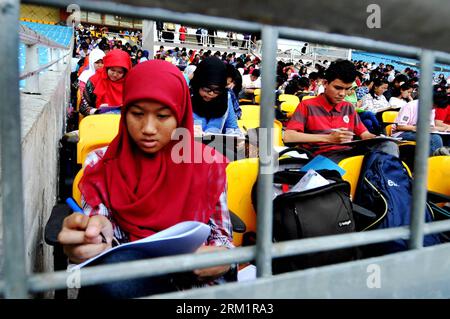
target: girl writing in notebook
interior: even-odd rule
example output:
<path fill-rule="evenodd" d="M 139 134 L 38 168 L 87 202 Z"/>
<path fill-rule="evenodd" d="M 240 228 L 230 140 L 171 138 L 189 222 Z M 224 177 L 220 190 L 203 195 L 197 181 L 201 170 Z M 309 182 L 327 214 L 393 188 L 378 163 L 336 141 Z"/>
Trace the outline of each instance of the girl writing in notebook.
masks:
<path fill-rule="evenodd" d="M 93 257 L 112 246 L 113 239 L 122 242 L 132 241 L 143 238 L 183 221 L 196 220 L 208 224 L 211 228 L 211 234 L 204 246 L 200 247 L 198 252 L 224 250 L 232 248 L 231 222 L 226 202 L 226 178 L 225 171 L 226 161 L 223 156 L 204 145 L 195 143 L 193 136 L 193 116 L 188 86 L 181 72 L 174 66 L 165 61 L 155 60 L 139 64 L 128 73 L 125 83 L 122 114 L 118 134 L 108 147 L 97 150 L 88 156 L 83 177 L 79 185 L 82 195 L 82 204 L 85 215 L 73 214 L 66 218 L 58 238 L 70 260 L 76 264 Z M 191 282 L 179 283 L 172 275 L 123 281 L 118 283 L 104 284 L 81 290 L 81 296 L 136 297 L 194 286 L 214 284 L 235 279 L 234 267 L 226 265 L 196 270 Z M 189 140 L 183 142 L 192 149 L 200 148 L 204 157 L 201 163 L 194 161 L 194 151 L 181 164 L 173 149 L 179 141 L 170 139 L 175 130 L 181 128 L 188 131 Z M 106 259 L 105 263 L 134 260 L 142 257 L 127 254 L 124 258 Z M 106 238 L 106 243 L 102 243 L 102 235 Z"/>

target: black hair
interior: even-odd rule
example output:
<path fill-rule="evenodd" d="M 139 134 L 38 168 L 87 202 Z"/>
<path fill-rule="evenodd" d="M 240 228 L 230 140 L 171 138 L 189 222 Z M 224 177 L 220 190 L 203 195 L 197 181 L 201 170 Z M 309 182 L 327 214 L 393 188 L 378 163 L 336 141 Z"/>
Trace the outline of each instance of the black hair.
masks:
<path fill-rule="evenodd" d="M 89 47 L 88 43 L 84 42 L 82 42 L 80 47 L 81 47 L 82 50 L 86 49 L 90 48 Z"/>
<path fill-rule="evenodd" d="M 351 61 L 347 60 L 337 60 L 332 62 L 328 68 L 325 72 L 325 77 L 323 77 L 327 80 L 328 84 L 336 79 L 338 79 L 345 83 L 351 83 L 355 81 L 357 71 L 355 65 Z"/>
<path fill-rule="evenodd" d="M 404 74 L 400 74 L 396 76 L 393 81 L 394 82 L 400 83 L 401 82 L 406 82 L 408 81 L 408 77 Z"/>
<path fill-rule="evenodd" d="M 449 97 L 446 92 L 446 89 L 439 85 L 435 85 L 434 87 L 433 85 L 433 106 L 437 108 L 446 108 L 449 103 Z"/>
<path fill-rule="evenodd" d="M 234 92 L 236 96 L 238 96 L 242 88 L 242 77 L 240 73 L 234 66 L 230 64 L 226 64 L 226 74 L 227 78 L 231 78 L 232 79 L 234 83 L 233 92 Z"/>
<path fill-rule="evenodd" d="M 409 83 L 405 82 L 400 87 L 396 88 L 394 88 L 392 95 L 394 97 L 399 97 L 401 93 L 401 91 L 405 91 L 411 89 L 412 87 Z"/>
<path fill-rule="evenodd" d="M 382 78 L 377 78 L 375 79 L 374 79 L 372 88 L 369 92 L 372 97 L 375 98 L 375 87 L 379 87 L 384 84 L 389 84 L 389 83 L 386 79 Z"/>

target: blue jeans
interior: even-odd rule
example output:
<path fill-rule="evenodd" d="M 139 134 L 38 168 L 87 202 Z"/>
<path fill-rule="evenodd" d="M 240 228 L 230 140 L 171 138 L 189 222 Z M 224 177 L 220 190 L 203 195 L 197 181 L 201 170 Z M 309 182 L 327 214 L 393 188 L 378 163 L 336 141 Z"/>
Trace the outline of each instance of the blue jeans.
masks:
<path fill-rule="evenodd" d="M 381 127 L 377 118 L 375 114 L 369 111 L 359 112 L 358 114 L 361 120 L 370 133 L 377 135 L 381 134 Z"/>
<path fill-rule="evenodd" d="M 430 156 L 439 148 L 443 146 L 443 141 L 441 137 L 437 134 L 430 134 Z M 412 141 L 416 141 L 416 132 L 406 131 L 398 135 L 405 140 Z"/>

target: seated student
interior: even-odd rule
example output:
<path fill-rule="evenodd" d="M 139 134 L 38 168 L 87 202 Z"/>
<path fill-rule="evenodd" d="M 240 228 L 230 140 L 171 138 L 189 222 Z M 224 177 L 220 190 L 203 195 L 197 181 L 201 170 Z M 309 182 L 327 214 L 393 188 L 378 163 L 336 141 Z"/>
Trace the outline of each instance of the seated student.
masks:
<path fill-rule="evenodd" d="M 242 111 L 239 105 L 239 101 L 237 97 L 242 88 L 242 77 L 240 73 L 233 65 L 229 64 L 225 64 L 226 68 L 227 78 L 227 86 L 226 86 L 230 93 L 230 97 L 232 100 L 234 110 L 238 119 L 240 119 L 242 114 Z"/>
<path fill-rule="evenodd" d="M 349 146 L 344 146 L 339 144 L 352 141 L 355 135 L 364 140 L 375 138 L 374 134 L 370 133 L 361 121 L 353 106 L 344 100 L 346 93 L 352 86 L 356 76 L 356 69 L 353 63 L 347 60 L 339 60 L 332 63 L 326 71 L 324 83 L 324 93 L 317 97 L 300 103 L 286 127 L 284 138 L 284 143 L 299 143 L 303 147 L 309 149 L 314 153 L 324 155 L 337 162 L 346 157 L 363 154 L 367 151 L 367 147 L 363 145 L 359 148 L 353 148 Z M 392 142 L 382 142 L 374 145 L 369 148 L 383 151 L 398 157 L 398 146 Z"/>
<path fill-rule="evenodd" d="M 435 111 L 435 125 L 437 129 L 441 131 L 450 132 L 450 99 L 446 108 L 436 108 Z M 450 146 L 450 135 L 440 135 L 443 140 L 443 144 L 447 146 Z M 450 148 L 447 148 L 447 152 L 444 151 L 442 155 L 450 155 Z"/>
<path fill-rule="evenodd" d="M 96 72 L 98 70 L 102 68 L 103 66 L 103 59 L 105 55 L 105 54 L 102 50 L 98 49 L 93 49 L 91 53 L 89 55 L 89 68 L 84 70 L 79 77 L 79 85 L 80 93 L 82 96 L 87 82 Z"/>
<path fill-rule="evenodd" d="M 373 113 L 377 113 L 381 109 L 389 107 L 389 103 L 383 94 L 388 88 L 388 82 L 383 79 L 374 79 L 372 89 L 362 99 L 362 104 L 361 109 L 365 111 L 369 111 Z"/>
<path fill-rule="evenodd" d="M 393 92 L 393 96 L 389 99 L 389 104 L 392 108 L 396 108 L 400 109 L 401 108 L 409 102 L 413 100 L 412 96 L 411 96 L 413 89 L 408 83 L 402 82 L 401 82 L 399 87 L 394 89 Z"/>
<path fill-rule="evenodd" d="M 260 70 L 258 69 L 253 69 L 250 73 L 242 76 L 242 89 L 239 95 L 240 100 L 241 99 L 248 99 L 253 100 L 254 94 L 255 89 L 260 89 L 261 87 Z"/>
<path fill-rule="evenodd" d="M 405 140 L 414 141 L 416 140 L 416 126 L 418 118 L 419 100 L 413 100 L 402 107 L 398 114 L 392 129 L 392 136 L 396 137 L 400 137 Z M 444 90 L 438 86 L 435 86 L 433 90 L 433 108 L 430 115 L 430 130 L 433 131 L 438 130 L 435 125 L 435 109 L 445 109 L 448 104 L 448 98 Z M 445 145 L 441 136 L 437 134 L 431 134 L 430 139 L 430 156 L 435 155 L 435 152 Z"/>
<path fill-rule="evenodd" d="M 224 63 L 219 59 L 215 57 L 208 57 L 200 63 L 194 72 L 194 76 L 190 82 L 192 102 L 195 123 L 201 124 L 201 130 L 206 133 L 216 133 L 225 134 L 242 135 L 237 123 L 237 118 L 232 101 L 230 91 L 226 88 L 227 80 L 226 68 Z"/>
<path fill-rule="evenodd" d="M 386 90 L 388 86 L 388 82 L 386 80 L 377 78 L 373 81 L 373 85 L 371 90 L 362 99 L 360 108 L 358 109 L 358 113 L 363 123 L 367 128 L 370 132 L 377 135 L 380 134 L 382 129 L 377 117 L 377 112 L 384 110 L 389 107 L 389 103 L 383 94 Z"/>
<path fill-rule="evenodd" d="M 125 76 L 127 72 L 131 69 L 131 60 L 129 54 L 121 50 L 111 50 L 104 58 L 104 67 L 98 70 L 95 75 L 90 78 L 87 82 L 85 90 L 81 100 L 80 109 L 80 113 L 86 116 L 95 113 L 97 109 L 103 106 L 109 106 L 114 107 L 121 106 L 123 98 L 122 95 Z"/>
<path fill-rule="evenodd" d="M 84 215 L 75 213 L 66 218 L 58 238 L 71 262 L 79 263 L 98 254 L 111 247 L 114 238 L 121 242 L 134 241 L 151 235 L 183 221 L 197 220 L 208 224 L 211 228 L 211 233 L 204 246 L 200 247 L 197 252 L 219 251 L 233 248 L 231 223 L 226 201 L 226 158 L 204 145 L 196 145 L 193 136 L 193 117 L 188 87 L 181 73 L 176 67 L 165 61 L 153 60 L 138 65 L 129 72 L 125 82 L 122 115 L 118 134 L 109 146 L 90 153 L 87 159 L 84 175 L 80 182 Z M 235 266 L 226 265 L 194 270 L 189 282 L 177 282 L 177 276 L 169 275 L 129 280 L 82 288 L 79 297 L 103 298 L 108 297 L 131 298 L 196 286 L 210 285 L 235 280 Z M 181 162 L 171 154 L 179 142 L 171 139 L 172 134 L 179 127 L 190 133 L 183 140 L 184 145 L 194 150 L 200 148 L 204 157 L 200 163 L 194 160 L 195 152 L 189 152 L 188 158 Z M 132 252 L 127 251 L 121 255 L 107 258 L 105 263 L 141 259 Z M 101 243 L 101 232 L 106 238 L 106 243 Z"/>
<path fill-rule="evenodd" d="M 346 94 L 345 101 L 349 102 L 350 103 L 355 107 L 357 108 L 360 106 L 361 102 L 359 101 L 358 100 L 356 92 L 357 86 L 356 82 L 353 82 L 352 87 L 348 90 Z"/>

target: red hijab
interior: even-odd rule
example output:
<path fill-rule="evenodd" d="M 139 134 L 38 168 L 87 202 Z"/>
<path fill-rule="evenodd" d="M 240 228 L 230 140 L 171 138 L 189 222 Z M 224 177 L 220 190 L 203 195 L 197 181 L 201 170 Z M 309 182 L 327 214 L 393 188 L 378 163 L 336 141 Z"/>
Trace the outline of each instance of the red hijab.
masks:
<path fill-rule="evenodd" d="M 96 105 L 97 109 L 101 104 L 107 104 L 110 106 L 121 106 L 123 98 L 123 87 L 126 74 L 122 79 L 112 82 L 107 75 L 107 69 L 111 67 L 122 67 L 128 72 L 131 68 L 131 60 L 129 54 L 124 51 L 119 49 L 115 49 L 108 52 L 103 59 L 105 65 L 93 75 L 90 80 L 94 86 L 94 93 L 96 96 Z"/>
<path fill-rule="evenodd" d="M 130 71 L 125 82 L 122 114 L 118 134 L 108 148 L 103 159 L 92 167 L 86 167 L 84 175 L 80 183 L 80 189 L 87 203 L 94 207 L 102 203 L 110 210 L 115 221 L 129 236 L 132 241 L 148 236 L 182 221 L 195 220 L 207 223 L 225 186 L 226 180 L 225 169 L 227 160 L 213 149 L 193 141 L 193 115 L 188 86 L 181 72 L 170 63 L 160 60 L 152 60 L 139 64 Z M 178 141 L 172 141 L 157 153 L 152 155 L 145 154 L 139 150 L 127 132 L 126 113 L 130 104 L 142 100 L 151 100 L 170 107 L 177 120 L 178 127 L 188 129 L 190 136 L 185 143 L 202 151 L 203 159 L 200 164 L 194 161 L 194 152 L 191 152 L 189 163 L 176 163 L 172 160 L 171 153 Z"/>

